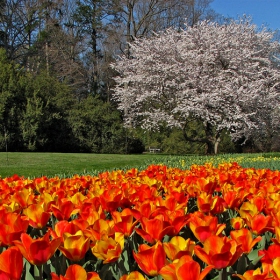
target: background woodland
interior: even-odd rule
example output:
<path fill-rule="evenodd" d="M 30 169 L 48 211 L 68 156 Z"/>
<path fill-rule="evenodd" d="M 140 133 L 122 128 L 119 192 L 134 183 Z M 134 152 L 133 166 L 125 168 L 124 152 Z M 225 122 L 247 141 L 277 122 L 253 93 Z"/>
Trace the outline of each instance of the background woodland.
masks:
<path fill-rule="evenodd" d="M 119 74 L 111 65 L 121 56 L 129 58 L 131 54 L 130 44 L 142 38 L 150 38 L 156 33 L 172 28 L 178 30 L 194 26 L 203 19 L 222 24 L 229 24 L 230 19 L 224 18 L 210 8 L 211 0 L 90 0 L 80 1 L 64 0 L 44 1 L 24 0 L 4 1 L 0 0 L 0 151 L 78 152 L 109 153 L 142 153 L 152 146 L 160 148 L 162 152 L 170 154 L 205 153 L 206 149 L 205 143 L 187 141 L 181 129 L 162 125 L 154 131 L 145 130 L 139 126 L 124 126 L 124 113 L 118 110 L 117 100 L 112 98 L 116 84 L 115 77 Z M 226 130 L 221 131 L 222 137 L 219 146 L 219 152 L 275 151 L 280 150 L 278 130 L 265 125 L 265 130 L 260 130 L 258 135 L 243 141 L 232 141 Z M 202 121 L 193 120 L 188 123 L 188 135 L 203 135 L 204 131 Z M 278 41 L 277 32 L 273 39 Z"/>

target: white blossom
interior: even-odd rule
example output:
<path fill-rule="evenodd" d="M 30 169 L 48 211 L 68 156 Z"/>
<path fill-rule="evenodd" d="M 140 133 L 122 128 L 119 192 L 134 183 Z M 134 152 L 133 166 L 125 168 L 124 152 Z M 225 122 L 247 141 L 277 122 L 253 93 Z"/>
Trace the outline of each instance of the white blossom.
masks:
<path fill-rule="evenodd" d="M 175 126 L 185 129 L 188 118 L 192 117 L 202 121 L 207 129 L 214 128 L 215 134 L 205 140 L 208 145 L 215 143 L 223 130 L 227 130 L 234 141 L 251 135 L 254 130 L 261 128 L 262 119 L 268 114 L 273 113 L 275 108 L 279 108 L 279 91 L 280 73 L 275 64 L 276 59 L 279 52 L 279 43 L 272 41 L 273 34 L 265 30 L 258 32 L 255 26 L 246 20 L 234 21 L 227 25 L 221 25 L 204 20 L 193 27 L 187 27 L 183 30 L 169 29 L 150 38 L 136 39 L 130 46 L 132 57 L 128 58 L 124 56 L 111 66 L 120 73 L 116 80 L 114 96 L 119 105 L 119 109 L 123 111 L 128 124 L 140 123 L 142 127 L 150 129 L 158 126 L 163 122 L 170 126 Z"/>

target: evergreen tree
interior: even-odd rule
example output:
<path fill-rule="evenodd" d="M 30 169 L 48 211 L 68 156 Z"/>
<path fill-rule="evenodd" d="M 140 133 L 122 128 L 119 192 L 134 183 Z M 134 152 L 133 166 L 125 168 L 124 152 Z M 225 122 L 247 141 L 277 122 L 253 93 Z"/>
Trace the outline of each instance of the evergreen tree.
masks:
<path fill-rule="evenodd" d="M 17 151 L 21 150 L 23 144 L 21 135 L 20 130 L 20 122 L 22 118 L 22 114 L 25 106 L 25 90 L 24 90 L 26 81 L 24 73 L 20 67 L 11 62 L 7 59 L 5 50 L 0 48 L 0 149 L 3 150 L 7 147 L 9 151 Z"/>

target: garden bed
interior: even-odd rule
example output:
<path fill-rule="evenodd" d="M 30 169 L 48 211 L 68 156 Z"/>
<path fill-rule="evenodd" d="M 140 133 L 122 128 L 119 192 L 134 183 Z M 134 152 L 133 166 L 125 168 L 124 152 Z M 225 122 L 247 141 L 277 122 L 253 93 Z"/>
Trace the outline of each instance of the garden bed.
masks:
<path fill-rule="evenodd" d="M 244 168 L 236 163 L 225 163 L 215 166 L 209 163 L 204 165 L 192 165 L 188 170 L 162 165 L 151 165 L 144 170 L 132 169 L 125 171 L 120 170 L 101 173 L 97 176 L 77 175 L 70 178 L 44 177 L 29 179 L 15 175 L 1 180 L 1 204 L 0 237 L 2 252 L 0 256 L 0 275 L 9 279 L 182 279 L 186 279 L 186 275 L 192 275 L 193 279 L 255 279 L 275 279 L 280 277 L 279 269 L 280 257 L 279 186 L 280 177 L 279 172 L 267 169 Z"/>

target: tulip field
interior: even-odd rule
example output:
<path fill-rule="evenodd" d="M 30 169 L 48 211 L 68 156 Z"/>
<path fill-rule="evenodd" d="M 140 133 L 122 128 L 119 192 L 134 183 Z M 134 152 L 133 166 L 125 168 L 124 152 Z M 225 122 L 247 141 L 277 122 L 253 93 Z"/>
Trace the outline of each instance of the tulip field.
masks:
<path fill-rule="evenodd" d="M 21 279 L 86 280 L 140 280 L 147 279 L 186 280 L 219 279 L 223 280 L 236 279 L 249 280 L 280 279 L 280 170 L 271 168 L 246 167 L 246 160 L 213 162 L 210 157 L 205 163 L 188 165 L 182 157 L 176 167 L 171 163 L 151 164 L 143 169 L 134 168 L 108 171 L 93 175 L 74 175 L 67 178 L 41 176 L 32 179 L 15 175 L 0 179 L 0 279 L 17 280 Z"/>

